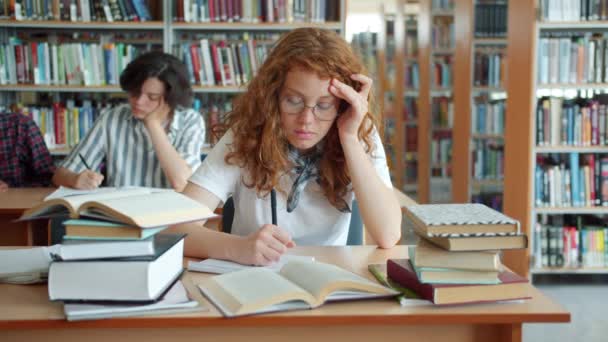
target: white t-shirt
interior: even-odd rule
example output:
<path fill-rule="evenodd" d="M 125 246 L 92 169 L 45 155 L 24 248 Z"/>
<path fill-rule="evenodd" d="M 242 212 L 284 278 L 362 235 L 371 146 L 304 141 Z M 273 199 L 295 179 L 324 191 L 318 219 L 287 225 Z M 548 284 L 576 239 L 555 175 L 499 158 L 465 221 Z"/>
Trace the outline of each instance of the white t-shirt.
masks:
<path fill-rule="evenodd" d="M 231 234 L 244 236 L 258 230 L 261 226 L 272 222 L 270 196 L 259 198 L 254 189 L 246 187 L 242 182 L 242 178 L 245 174 L 245 170 L 237 166 L 225 164 L 224 158 L 228 151 L 233 140 L 233 131 L 228 131 L 215 146 L 200 166 L 191 177 L 189 181 L 211 192 L 224 202 L 232 195 L 234 201 L 235 211 Z M 286 212 L 287 198 L 277 190 L 277 225 L 289 232 L 296 245 L 346 245 L 351 216 L 351 213 L 343 213 L 329 203 L 315 180 L 311 179 L 307 183 L 300 196 L 297 207 L 290 213 Z M 371 153 L 371 160 L 379 176 L 387 186 L 392 187 L 384 150 L 379 136 L 376 131 L 373 136 L 374 147 Z M 280 180 L 280 187 L 289 191 L 296 177 L 292 175 L 285 175 Z M 351 209 L 354 196 L 353 191 L 348 191 L 344 198 Z"/>

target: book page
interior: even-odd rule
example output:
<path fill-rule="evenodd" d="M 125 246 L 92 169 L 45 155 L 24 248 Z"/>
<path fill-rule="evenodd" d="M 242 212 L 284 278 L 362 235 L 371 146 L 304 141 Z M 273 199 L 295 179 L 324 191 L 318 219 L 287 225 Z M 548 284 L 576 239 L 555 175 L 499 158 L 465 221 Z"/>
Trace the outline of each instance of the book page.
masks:
<path fill-rule="evenodd" d="M 281 256 L 280 260 L 277 262 L 267 266 L 262 266 L 244 265 L 239 263 L 226 260 L 214 259 L 211 258 L 203 260 L 199 262 L 190 261 L 188 265 L 188 270 L 192 271 L 210 273 L 220 274 L 232 272 L 244 269 L 255 268 L 266 268 L 271 270 L 277 272 L 288 262 L 293 260 L 314 261 L 314 256 L 305 256 L 285 254 Z"/>
<path fill-rule="evenodd" d="M 202 220 L 215 216 L 211 210 L 202 204 L 182 194 L 172 191 L 168 191 L 123 197 L 97 198 L 82 205 L 81 210 L 85 216 L 87 210 L 94 209 L 93 212 L 97 215 L 103 213 L 111 220 L 135 225 L 143 228 L 147 228 L 172 225 L 178 223 Z"/>
<path fill-rule="evenodd" d="M 361 276 L 334 265 L 317 262 L 313 263 L 297 261 L 293 261 L 288 263 L 281 269 L 280 274 L 290 280 L 310 293 L 321 303 L 325 300 L 327 296 L 336 291 L 351 291 L 348 298 L 353 300 L 352 291 L 368 292 L 358 297 L 368 297 L 370 293 L 389 295 L 395 292 Z"/>
<path fill-rule="evenodd" d="M 31 283 L 45 281 L 48 274 L 49 267 L 52 260 L 51 254 L 56 254 L 59 249 L 59 245 L 55 245 L 50 247 L 42 247 L 4 250 L 0 250 L 0 283 Z"/>
<path fill-rule="evenodd" d="M 235 272 L 215 276 L 200 284 L 201 291 L 227 316 L 233 316 L 280 310 L 289 308 L 290 301 L 297 301 L 299 307 L 312 307 L 315 300 L 309 293 L 278 274 L 268 269 L 260 268 L 251 268 Z M 283 302 L 283 307 L 272 307 Z M 308 304 L 302 305 L 302 301 Z"/>

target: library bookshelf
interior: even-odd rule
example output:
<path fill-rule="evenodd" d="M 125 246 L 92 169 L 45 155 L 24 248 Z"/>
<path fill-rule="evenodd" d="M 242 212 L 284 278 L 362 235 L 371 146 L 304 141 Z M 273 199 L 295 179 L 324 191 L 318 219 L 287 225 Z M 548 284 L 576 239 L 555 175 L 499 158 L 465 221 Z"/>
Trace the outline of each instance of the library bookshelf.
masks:
<path fill-rule="evenodd" d="M 600 36 L 608 30 L 608 17 L 577 11 L 566 13 L 550 11 L 534 2 L 523 0 L 510 0 L 508 42 L 509 46 L 508 95 L 507 102 L 508 114 L 505 131 L 505 170 L 504 213 L 519 219 L 531 240 L 530 247 L 524 252 L 510 252 L 507 256 L 516 262 L 517 268 L 527 270 L 533 275 L 608 274 L 606 266 L 607 207 L 602 205 L 601 188 L 594 188 L 606 181 L 601 174 L 603 159 L 608 156 L 608 142 L 594 138 L 598 134 L 606 134 L 606 130 L 591 122 L 586 126 L 575 126 L 576 120 L 590 120 L 595 110 L 604 104 L 601 96 L 608 87 L 607 80 L 593 71 L 582 75 L 577 64 L 589 66 L 592 60 L 604 66 L 608 60 L 602 55 L 595 56 L 596 44 L 602 44 Z M 561 58 L 576 60 L 577 67 L 569 67 Z M 579 59 L 579 53 L 591 55 L 591 59 Z M 552 64 L 567 66 L 564 72 L 559 67 L 553 69 Z M 550 1 L 542 1 L 549 6 L 556 4 Z M 549 52 L 557 46 L 558 53 Z"/>
<path fill-rule="evenodd" d="M 21 15 L 16 15 L 13 6 L 9 13 L 0 13 L 0 46 L 11 47 L 22 44 L 25 50 L 34 42 L 39 45 L 46 42 L 57 44 L 121 44 L 134 46 L 137 53 L 153 49 L 175 54 L 180 44 L 193 44 L 203 37 L 210 39 L 211 43 L 231 40 L 238 35 L 240 40 L 246 35 L 272 36 L 273 41 L 263 41 L 269 48 L 281 33 L 300 27 L 318 27 L 334 30 L 344 36 L 346 1 L 312 0 L 300 2 L 304 8 L 271 8 L 274 17 L 269 21 L 271 15 L 266 10 L 269 2 L 259 0 L 250 3 L 253 7 L 242 7 L 243 2 L 234 0 L 221 0 L 221 7 L 212 13 L 211 6 L 184 10 L 182 1 L 150 0 L 144 2 L 150 15 L 148 20 L 134 20 L 133 0 L 116 0 L 117 7 L 108 8 L 109 14 L 115 18 L 113 22 L 108 22 L 107 13 L 100 15 L 96 8 L 97 4 L 102 4 L 102 0 L 92 0 L 85 3 L 91 6 L 88 12 L 78 1 L 71 15 L 69 9 L 54 8 L 50 11 L 36 12 L 36 8 L 23 8 Z M 82 80 L 74 83 L 70 82 L 29 78 L 16 80 L 0 78 L 0 106 L 3 110 L 26 106 L 28 114 L 31 108 L 44 104 L 49 108 L 58 103 L 65 107 L 68 100 L 72 100 L 77 104 L 87 99 L 105 105 L 125 100 L 117 81 L 121 68 L 116 68 L 113 82 L 108 82 L 95 79 L 93 83 Z M 208 85 L 191 76 L 195 95 L 194 107 L 201 112 L 208 126 L 215 123 L 231 106 L 231 98 L 245 90 L 246 82 L 240 84 L 220 82 Z M 48 144 L 52 154 L 60 158 L 66 155 L 79 138 L 59 144 Z M 78 66 L 83 73 L 93 66 L 84 64 Z M 10 74 L 0 66 L 0 73 Z M 186 62 L 186 55 L 177 56 Z M 231 10 L 233 15 L 223 12 Z M 211 20 L 211 13 L 217 14 Z"/>

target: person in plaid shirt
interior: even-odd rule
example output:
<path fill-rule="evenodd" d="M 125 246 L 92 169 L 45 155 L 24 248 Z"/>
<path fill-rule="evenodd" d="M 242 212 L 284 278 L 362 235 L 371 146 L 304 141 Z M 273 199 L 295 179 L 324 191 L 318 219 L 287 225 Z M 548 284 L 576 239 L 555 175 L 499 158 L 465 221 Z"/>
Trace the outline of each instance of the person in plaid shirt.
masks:
<path fill-rule="evenodd" d="M 26 115 L 15 113 L 0 113 L 0 192 L 10 187 L 24 187 L 47 186 L 51 185 L 51 179 L 55 168 L 50 154 L 41 135 L 40 130 L 32 119 Z"/>

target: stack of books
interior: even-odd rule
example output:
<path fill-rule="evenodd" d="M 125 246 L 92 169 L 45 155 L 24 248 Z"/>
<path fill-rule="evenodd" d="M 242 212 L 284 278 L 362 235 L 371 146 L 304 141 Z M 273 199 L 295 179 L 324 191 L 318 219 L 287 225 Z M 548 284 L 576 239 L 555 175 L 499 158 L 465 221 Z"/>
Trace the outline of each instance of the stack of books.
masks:
<path fill-rule="evenodd" d="M 413 224 L 414 231 L 421 237 L 418 244 L 409 248 L 409 259 L 389 259 L 387 263 L 387 273 L 390 278 L 401 285 L 414 291 L 421 297 L 439 305 L 502 301 L 529 298 L 526 287 L 528 280 L 507 269 L 500 261 L 500 251 L 506 249 L 522 249 L 527 247 L 527 236 L 521 233 L 518 222 L 482 204 L 440 204 L 436 205 L 415 205 L 407 208 L 406 214 Z"/>
<path fill-rule="evenodd" d="M 184 234 L 161 233 L 168 225 L 189 221 L 206 219 L 215 215 L 208 208 L 181 194 L 171 191 L 158 191 L 153 189 L 137 188 L 131 189 L 102 190 L 92 193 L 51 196 L 40 205 L 26 212 L 22 218 L 29 219 L 51 215 L 55 213 L 68 213 L 72 219 L 65 221 L 66 231 L 62 244 L 52 250 L 52 260 L 48 274 L 48 290 L 50 299 L 66 302 L 64 309 L 68 319 L 79 319 L 105 317 L 107 313 L 127 314 L 140 311 L 158 310 L 159 305 L 149 306 L 154 303 L 165 301 L 165 294 L 172 293 L 172 299 L 168 303 L 173 310 L 180 305 L 192 305 L 191 300 L 180 301 L 175 298 L 184 298 L 179 278 L 183 271 Z M 91 303 L 101 303 L 110 305 L 90 307 Z"/>

